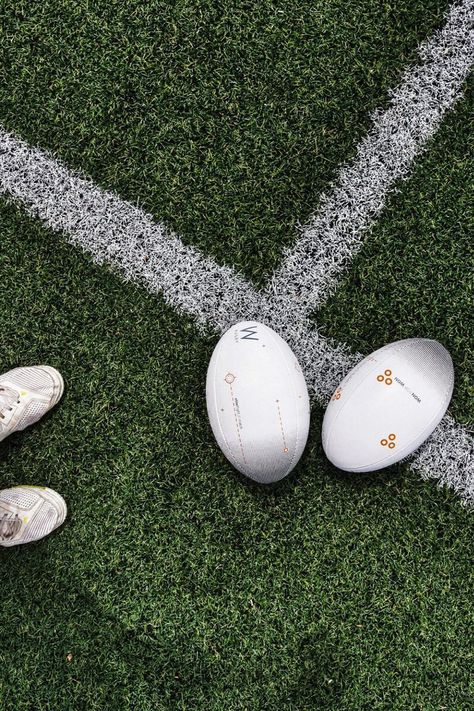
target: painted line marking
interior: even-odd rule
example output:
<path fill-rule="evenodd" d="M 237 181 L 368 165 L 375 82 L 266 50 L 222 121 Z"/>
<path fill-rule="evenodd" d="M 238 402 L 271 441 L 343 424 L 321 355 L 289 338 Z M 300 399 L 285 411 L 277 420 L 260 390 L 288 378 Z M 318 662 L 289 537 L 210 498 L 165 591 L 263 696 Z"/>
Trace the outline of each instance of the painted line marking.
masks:
<path fill-rule="evenodd" d="M 397 181 L 408 178 L 413 163 L 436 132 L 446 113 L 462 95 L 462 86 L 474 61 L 474 0 L 453 3 L 447 16 L 445 25 L 419 48 L 421 63 L 409 69 L 405 74 L 402 83 L 392 92 L 389 108 L 374 114 L 372 128 L 358 146 L 356 158 L 352 164 L 343 167 L 332 192 L 322 197 L 318 213 L 310 218 L 295 246 L 287 251 L 283 262 L 270 280 L 266 291 L 278 302 L 298 301 L 302 314 L 314 312 L 335 289 L 338 279 L 361 247 L 376 219 L 384 208 L 388 195 L 393 191 Z"/>
<path fill-rule="evenodd" d="M 167 303 L 195 318 L 201 326 L 208 325 L 220 333 L 239 320 L 260 320 L 273 327 L 289 344 L 300 361 L 311 393 L 324 404 L 344 376 L 364 356 L 350 353 L 348 349 L 323 337 L 306 316 L 314 302 L 312 289 L 301 299 L 299 294 L 290 294 L 281 281 L 282 269 L 274 279 L 271 294 L 258 292 L 230 267 L 220 266 L 191 247 L 185 246 L 178 237 L 137 207 L 95 186 L 89 179 L 69 170 L 48 153 L 32 147 L 0 128 L 0 191 L 22 204 L 30 214 L 40 219 L 53 230 L 65 234 L 69 242 L 92 254 L 93 259 L 118 269 L 125 280 L 141 283 L 152 293 L 162 295 Z M 425 478 L 434 478 L 454 489 L 465 504 L 474 504 L 474 439 L 465 429 L 447 415 L 412 461 L 410 466 Z M 456 48 L 460 40 L 466 42 L 465 25 L 458 20 L 473 4 L 473 0 L 453 5 L 449 14 L 447 26 Z M 439 72 L 443 76 L 442 48 L 450 55 L 451 48 L 442 43 L 438 49 L 427 43 L 431 63 L 438 61 Z M 306 260 L 300 264 L 299 269 L 306 263 L 310 266 L 319 258 L 305 252 L 304 243 L 299 242 Z M 358 224 L 371 223 L 380 212 L 368 210 Z M 448 108 L 444 108 L 432 129 L 433 133 Z M 460 90 L 460 81 L 451 98 L 451 106 Z M 446 27 L 439 35 L 447 41 Z M 340 272 L 331 270 L 331 280 Z"/>
<path fill-rule="evenodd" d="M 25 142 L 0 129 L 0 191 L 22 204 L 28 213 L 38 218 L 54 231 L 64 233 L 69 243 L 82 247 L 98 262 L 111 265 L 119 271 L 125 280 L 143 284 L 151 293 L 162 295 L 166 301 L 180 311 L 194 317 L 201 326 L 207 325 L 221 333 L 234 323 L 243 320 L 261 320 L 274 328 L 289 344 L 300 362 L 312 395 L 324 404 L 350 368 L 363 358 L 361 354 L 351 354 L 345 346 L 336 344 L 323 337 L 307 318 L 302 319 L 298 304 L 290 303 L 285 310 L 276 309 L 272 300 L 257 291 L 230 268 L 220 266 L 199 254 L 194 248 L 185 246 L 177 237 L 138 208 L 95 186 L 92 182 L 67 169 L 49 154 L 28 146 Z M 474 440 L 462 427 L 447 416 L 411 462 L 411 467 L 425 478 L 434 478 L 454 489 L 465 504 L 474 505 Z"/>

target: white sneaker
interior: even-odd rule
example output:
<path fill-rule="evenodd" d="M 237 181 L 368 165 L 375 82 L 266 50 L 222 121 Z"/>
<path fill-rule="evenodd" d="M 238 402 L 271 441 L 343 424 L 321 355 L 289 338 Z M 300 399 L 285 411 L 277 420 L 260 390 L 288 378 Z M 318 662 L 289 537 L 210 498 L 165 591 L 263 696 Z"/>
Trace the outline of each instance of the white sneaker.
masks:
<path fill-rule="evenodd" d="M 13 432 L 22 430 L 36 422 L 60 401 L 64 388 L 64 383 L 61 375 L 57 370 L 49 366 L 18 367 L 0 376 L 0 442 Z"/>
<path fill-rule="evenodd" d="M 65 501 L 57 492 L 45 487 L 18 486 L 0 491 L 0 546 L 9 547 L 36 541 L 46 536 L 63 523 L 67 514 L 67 507 Z"/>

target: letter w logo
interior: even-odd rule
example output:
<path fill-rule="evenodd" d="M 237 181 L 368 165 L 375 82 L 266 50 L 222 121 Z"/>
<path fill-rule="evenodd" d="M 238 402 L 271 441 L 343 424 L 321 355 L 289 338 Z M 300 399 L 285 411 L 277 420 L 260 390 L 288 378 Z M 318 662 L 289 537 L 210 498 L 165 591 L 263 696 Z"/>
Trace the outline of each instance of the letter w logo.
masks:
<path fill-rule="evenodd" d="M 252 326 L 241 329 L 241 332 L 247 334 L 243 336 L 242 335 L 241 340 L 259 340 L 258 337 L 254 337 L 257 333 L 257 326 Z"/>

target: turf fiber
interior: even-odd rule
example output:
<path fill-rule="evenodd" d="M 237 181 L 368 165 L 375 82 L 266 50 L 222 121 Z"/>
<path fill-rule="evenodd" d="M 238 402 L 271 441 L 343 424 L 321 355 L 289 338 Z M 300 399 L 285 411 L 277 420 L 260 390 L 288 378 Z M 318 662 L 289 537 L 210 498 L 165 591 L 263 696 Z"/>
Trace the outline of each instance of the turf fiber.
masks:
<path fill-rule="evenodd" d="M 48 484 L 66 496 L 70 513 L 65 527 L 40 544 L 1 551 L 0 701 L 5 711 L 134 710 L 354 711 L 365 709 L 464 711 L 473 705 L 472 559 L 473 519 L 451 492 L 421 480 L 405 466 L 355 478 L 336 471 L 323 457 L 320 439 L 321 409 L 314 407 L 308 449 L 293 475 L 275 487 L 258 487 L 236 474 L 216 448 L 206 419 L 204 393 L 206 365 L 217 339 L 136 286 L 127 284 L 24 214 L 21 208 L 0 200 L 0 327 L 4 368 L 44 361 L 61 369 L 67 386 L 64 402 L 39 425 L 0 444 L 1 484 Z M 240 268 L 258 284 L 278 262 L 283 248 L 296 237 L 295 220 L 305 218 L 366 129 L 369 110 L 381 105 L 407 63 L 414 61 L 416 44 L 441 23 L 445 2 L 379 3 L 351 3 L 96 3 L 5 3 L 0 10 L 4 34 L 0 110 L 5 126 L 87 172 L 102 185 L 141 204 L 206 253 Z M 315 317 L 327 333 L 366 353 L 391 339 L 417 335 L 439 338 L 454 354 L 457 382 L 452 409 L 459 421 L 472 422 L 472 190 L 472 82 L 465 97 L 448 119 L 405 185 L 391 199 L 378 225 L 337 291 Z"/>
<path fill-rule="evenodd" d="M 397 84 L 406 67 L 417 60 L 416 47 L 440 25 L 449 3 L 444 0 L 414 0 L 404 3 L 375 3 L 371 0 L 339 0 L 260 2 L 156 2 L 99 0 L 93 7 L 87 0 L 49 0 L 39 3 L 7 1 L 0 9 L 4 40 L 0 45 L 0 114 L 3 124 L 34 144 L 51 149 L 71 166 L 83 170 L 103 187 L 114 189 L 123 197 L 137 203 L 175 229 L 182 238 L 259 282 L 279 263 L 283 247 L 295 240 L 295 221 L 305 220 L 343 161 L 349 160 L 370 123 L 370 113 L 387 102 L 389 89 Z"/>

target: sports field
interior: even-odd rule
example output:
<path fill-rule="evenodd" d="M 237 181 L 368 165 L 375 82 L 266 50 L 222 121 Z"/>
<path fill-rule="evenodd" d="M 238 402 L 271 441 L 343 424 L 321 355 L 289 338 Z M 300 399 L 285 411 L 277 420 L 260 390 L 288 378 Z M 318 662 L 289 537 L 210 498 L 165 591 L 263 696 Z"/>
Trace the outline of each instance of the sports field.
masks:
<path fill-rule="evenodd" d="M 41 543 L 0 550 L 0 708 L 5 711 L 361 711 L 467 711 L 474 707 L 474 518 L 474 316 L 473 99 L 474 1 L 264 0 L 257 2 L 98 0 L 5 1 L 0 7 L 0 373 L 22 364 L 48 363 L 62 371 L 67 387 L 63 403 L 40 424 L 1 443 L 0 489 L 15 484 L 48 485 L 65 496 L 70 513 L 63 528 Z M 221 331 L 237 319 L 260 317 L 287 338 L 303 364 L 313 401 L 309 446 L 296 470 L 278 486 L 258 486 L 236 473 L 215 444 L 206 416 L 205 383 L 207 364 Z M 415 460 L 371 475 L 349 475 L 334 469 L 323 456 L 320 433 L 325 399 L 349 364 L 388 342 L 416 336 L 438 339 L 452 353 L 457 379 L 448 418 Z"/>

